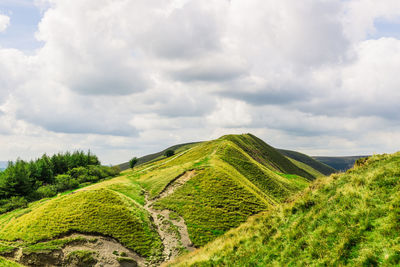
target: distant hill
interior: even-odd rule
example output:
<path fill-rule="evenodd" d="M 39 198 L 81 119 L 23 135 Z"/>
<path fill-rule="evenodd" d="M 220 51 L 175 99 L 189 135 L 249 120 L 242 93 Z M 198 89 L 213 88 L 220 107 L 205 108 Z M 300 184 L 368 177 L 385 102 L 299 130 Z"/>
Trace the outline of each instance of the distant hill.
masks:
<path fill-rule="evenodd" d="M 307 189 L 295 197 L 293 201 L 282 205 L 278 208 L 254 216 L 238 228 L 231 231 L 197 251 L 186 255 L 167 266 L 400 266 L 400 230 L 399 226 L 400 214 L 400 152 L 390 155 L 375 155 L 363 161 L 358 162 L 358 166 L 344 173 L 334 174 L 329 177 L 317 180 Z"/>
<path fill-rule="evenodd" d="M 149 156 L 133 169 L 127 169 L 121 176 L 64 194 L 32 203 L 26 208 L 19 209 L 0 215 L 0 255 L 16 260 L 21 263 L 42 266 L 47 264 L 71 266 L 71 261 L 88 267 L 88 261 L 100 265 L 113 264 L 117 266 L 124 261 L 135 262 L 140 266 L 151 264 L 155 265 L 206 244 L 246 221 L 250 216 L 266 210 L 271 211 L 307 187 L 321 173 L 309 165 L 289 158 L 253 135 L 227 135 L 211 141 L 174 146 L 175 155 L 168 157 L 163 156 L 163 151 Z"/>
<path fill-rule="evenodd" d="M 332 167 L 333 168 L 339 171 L 345 171 L 353 167 L 354 164 L 356 160 L 360 158 L 366 157 L 368 156 L 357 156 L 337 157 L 329 157 L 319 156 L 315 156 L 314 159 Z"/>
<path fill-rule="evenodd" d="M 312 167 L 324 175 L 329 175 L 337 171 L 336 169 L 326 164 L 322 163 L 322 161 L 317 158 L 313 158 L 305 154 L 299 153 L 299 152 L 281 149 L 278 149 L 279 152 L 288 157 L 308 165 Z"/>

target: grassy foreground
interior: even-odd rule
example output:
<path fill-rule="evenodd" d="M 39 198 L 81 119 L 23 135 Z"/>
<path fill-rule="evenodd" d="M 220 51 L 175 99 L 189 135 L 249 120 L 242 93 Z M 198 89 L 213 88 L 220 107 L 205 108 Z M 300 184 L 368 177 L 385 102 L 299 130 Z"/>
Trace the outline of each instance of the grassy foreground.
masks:
<path fill-rule="evenodd" d="M 299 195 L 293 202 L 279 206 L 272 210 L 255 216 L 251 218 L 239 228 L 232 230 L 200 250 L 178 259 L 172 266 L 305 266 L 339 266 L 343 265 L 358 266 L 398 266 L 400 262 L 400 152 L 392 155 L 380 155 L 374 156 L 364 161 L 359 161 L 356 167 L 343 174 L 334 174 L 327 178 L 319 179 L 313 183 L 311 187 Z"/>

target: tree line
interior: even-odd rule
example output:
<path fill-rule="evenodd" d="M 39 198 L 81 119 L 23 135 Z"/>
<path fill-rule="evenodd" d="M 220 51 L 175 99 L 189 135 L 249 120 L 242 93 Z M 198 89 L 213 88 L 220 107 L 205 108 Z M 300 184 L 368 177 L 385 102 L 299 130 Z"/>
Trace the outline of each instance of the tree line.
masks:
<path fill-rule="evenodd" d="M 28 202 L 37 200 L 42 198 L 55 196 L 56 194 L 95 182 L 108 177 L 112 177 L 119 174 L 119 169 L 116 167 L 101 166 L 98 157 L 89 151 L 86 153 L 82 151 L 77 151 L 73 152 L 59 153 L 50 157 L 45 154 L 40 158 L 29 162 L 19 159 L 14 162 L 9 162 L 8 166 L 4 171 L 0 172 L 0 214 L 20 207 L 26 207 Z"/>

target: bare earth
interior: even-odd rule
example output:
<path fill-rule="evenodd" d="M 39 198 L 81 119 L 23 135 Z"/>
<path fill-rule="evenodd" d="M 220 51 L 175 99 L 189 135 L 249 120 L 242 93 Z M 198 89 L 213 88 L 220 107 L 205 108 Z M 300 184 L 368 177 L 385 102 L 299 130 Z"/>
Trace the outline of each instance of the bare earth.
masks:
<path fill-rule="evenodd" d="M 170 195 L 178 188 L 184 184 L 196 174 L 194 170 L 186 172 L 170 184 L 161 192 L 159 196 L 154 199 L 150 200 L 146 194 L 146 204 L 144 207 L 151 215 L 156 226 L 164 246 L 163 256 L 164 254 L 164 262 L 174 259 L 178 255 L 185 250 L 189 251 L 193 251 L 195 248 L 190 240 L 187 228 L 183 218 L 177 215 L 175 216 L 180 217 L 176 220 L 170 218 L 171 211 L 167 210 L 159 210 L 152 208 L 154 202 Z M 174 227 L 178 231 L 173 231 Z"/>

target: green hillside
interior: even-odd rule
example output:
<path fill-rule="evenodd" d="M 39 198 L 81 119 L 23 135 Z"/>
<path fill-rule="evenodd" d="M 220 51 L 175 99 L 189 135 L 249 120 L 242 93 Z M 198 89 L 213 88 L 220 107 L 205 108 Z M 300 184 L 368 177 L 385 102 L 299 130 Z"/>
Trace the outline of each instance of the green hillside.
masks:
<path fill-rule="evenodd" d="M 195 246 L 201 246 L 221 235 L 229 229 L 237 226 L 244 221 L 251 215 L 271 207 L 283 201 L 295 193 L 305 188 L 308 184 L 308 180 L 295 173 L 306 173 L 298 168 L 283 156 L 273 155 L 275 161 L 270 163 L 266 157 L 267 153 L 264 147 L 271 148 L 251 135 L 241 135 L 239 136 L 225 136 L 216 140 L 202 143 L 194 147 L 181 156 L 164 164 L 161 160 L 157 169 L 146 172 L 137 171 L 135 180 L 143 186 L 149 193 L 151 197 L 155 197 L 178 176 L 190 170 L 196 170 L 196 175 L 172 194 L 155 202 L 154 207 L 171 210 L 183 217 L 187 225 L 190 237 Z M 256 153 L 260 156 L 257 162 L 249 153 Z M 313 178 L 308 172 L 307 177 Z M 290 173 L 290 168 L 296 171 Z M 258 147 L 253 146 L 257 142 Z M 271 151 L 276 152 L 272 147 Z M 285 165 L 280 165 L 282 161 Z"/>
<path fill-rule="evenodd" d="M 319 172 L 323 175 L 329 175 L 333 173 L 337 172 L 337 170 L 325 164 L 320 161 L 314 159 L 305 154 L 294 151 L 288 150 L 278 149 L 279 152 L 284 155 L 290 158 L 305 164 L 313 168 Z"/>
<path fill-rule="evenodd" d="M 312 186 L 295 197 L 293 201 L 252 217 L 244 224 L 201 249 L 177 260 L 172 266 L 267 266 L 341 266 L 345 265 L 354 266 L 400 266 L 400 192 L 400 152 L 390 155 L 377 155 L 364 160 L 359 160 L 356 167 L 345 173 L 332 175 L 328 178 L 322 178 L 315 181 Z"/>
<path fill-rule="evenodd" d="M 316 179 L 315 177 L 306 171 L 300 168 L 294 164 L 277 150 L 270 146 L 260 139 L 255 136 L 250 134 L 244 135 L 228 135 L 221 138 L 231 141 L 237 145 L 242 149 L 255 160 L 260 163 L 269 168 L 275 170 L 285 173 L 294 174 L 304 177 L 310 180 Z"/>
<path fill-rule="evenodd" d="M 122 176 L 30 203 L 27 208 L 18 209 L 0 215 L 0 255 L 4 256 L 22 263 L 33 262 L 38 265 L 43 265 L 42 259 L 52 259 L 52 265 L 68 265 L 73 260 L 96 262 L 100 264 L 118 263 L 122 260 L 136 261 L 139 265 L 157 264 L 204 245 L 243 223 L 251 216 L 263 211 L 273 209 L 307 187 L 320 173 L 311 167 L 290 160 L 255 136 L 248 134 L 224 136 L 216 140 L 183 146 L 176 150 L 172 157 L 160 157 L 123 172 Z M 100 249 L 101 246 L 116 247 L 114 250 Z M 124 254 L 120 254 L 121 249 L 128 249 Z"/>
<path fill-rule="evenodd" d="M 165 158 L 165 152 L 169 150 L 173 150 L 176 154 L 190 148 L 191 147 L 199 143 L 200 142 L 193 142 L 191 143 L 187 143 L 175 145 L 167 148 L 159 152 L 143 156 L 138 158 L 137 160 L 136 166 L 137 166 L 154 161 L 160 160 L 164 158 Z M 130 166 L 129 162 L 124 162 L 124 163 L 117 165 L 120 169 L 122 171 L 126 170 L 130 168 Z"/>

